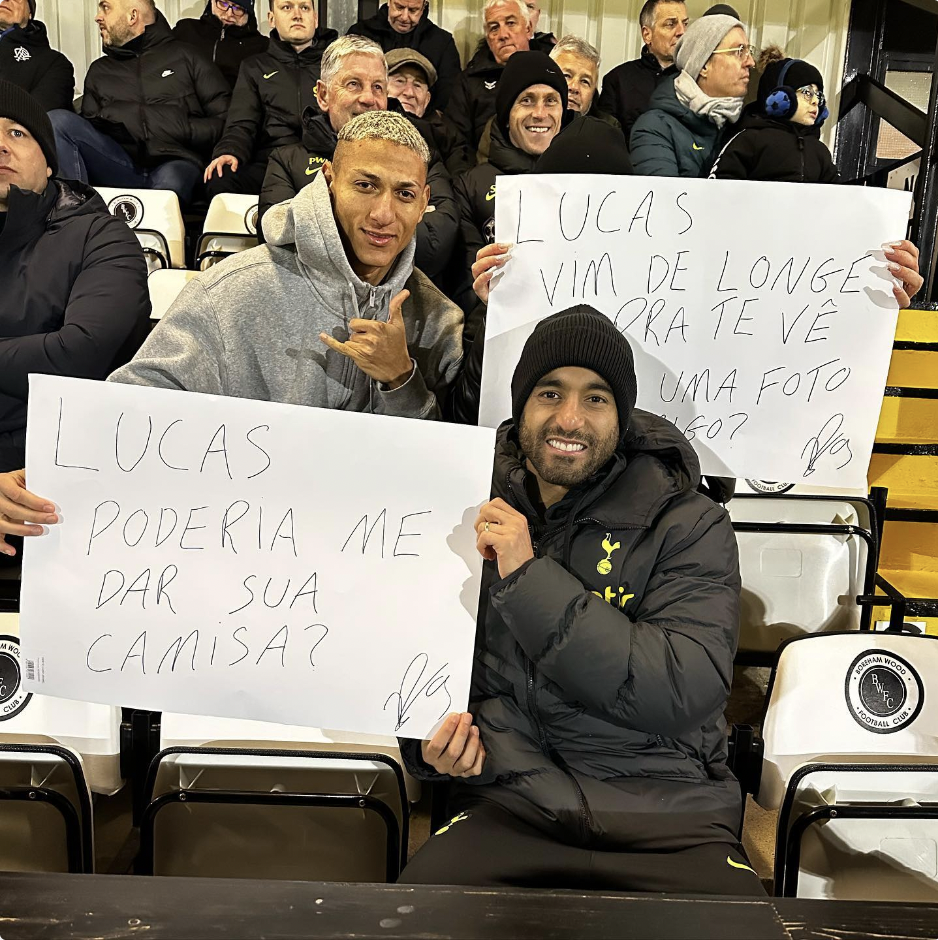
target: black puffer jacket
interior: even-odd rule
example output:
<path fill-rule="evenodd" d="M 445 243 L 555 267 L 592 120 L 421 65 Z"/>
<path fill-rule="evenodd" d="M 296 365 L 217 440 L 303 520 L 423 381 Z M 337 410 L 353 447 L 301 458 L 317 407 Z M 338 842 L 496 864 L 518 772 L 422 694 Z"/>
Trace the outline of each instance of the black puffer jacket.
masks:
<path fill-rule="evenodd" d="M 489 53 L 488 57 L 481 56 L 469 64 L 457 79 L 445 113 L 455 131 L 457 148 L 460 153 L 458 158 L 463 165 L 475 166 L 477 162 L 476 154 L 487 123 L 495 115 L 495 101 L 497 84 L 504 67 L 497 64 Z"/>
<path fill-rule="evenodd" d="M 126 150 L 137 166 L 150 167 L 171 159 L 183 159 L 202 165 L 206 164 L 223 129 L 230 101 L 230 90 L 219 70 L 191 47 L 174 39 L 165 18 L 158 11 L 155 23 L 147 26 L 143 34 L 121 47 L 104 47 L 105 56 L 92 62 L 86 77 L 81 112 L 96 128 L 112 137 Z"/>
<path fill-rule="evenodd" d="M 291 198 L 313 179 L 323 164 L 333 156 L 338 139 L 327 115 L 317 109 L 309 108 L 303 114 L 303 138 L 301 143 L 279 148 L 271 154 L 259 202 L 259 219 L 271 206 Z M 410 114 L 404 114 L 415 126 L 427 142 L 432 154 L 427 179 L 431 192 L 428 210 L 416 231 L 415 267 L 432 279 L 437 279 L 447 267 L 457 239 L 459 224 L 459 213 L 449 174 L 433 145 L 433 133 L 424 121 Z M 401 108 L 395 99 L 389 99 L 389 110 Z"/>
<path fill-rule="evenodd" d="M 600 108 L 617 119 L 628 142 L 635 122 L 639 116 L 649 109 L 651 96 L 663 75 L 677 73 L 673 65 L 664 69 L 645 45 L 639 59 L 626 62 L 614 68 L 604 77 L 598 103 Z"/>
<path fill-rule="evenodd" d="M 75 79 L 73 65 L 62 53 L 51 48 L 44 23 L 32 19 L 24 28 L 14 27 L 0 39 L 0 79 L 11 82 L 24 89 L 37 99 L 46 111 L 61 109 L 72 110 L 75 90 Z"/>
<path fill-rule="evenodd" d="M 834 183 L 839 181 L 839 172 L 826 145 L 820 139 L 820 127 L 800 125 L 787 120 L 771 119 L 750 110 L 731 131 L 731 136 L 716 159 L 710 173 L 710 178 L 809 183 Z"/>
<path fill-rule="evenodd" d="M 388 20 L 388 6 L 384 3 L 373 17 L 355 23 L 348 30 L 348 34 L 361 35 L 376 42 L 385 53 L 398 48 L 414 49 L 426 57 L 437 70 L 437 81 L 432 89 L 431 107 L 445 109 L 461 68 L 459 56 L 452 34 L 433 23 L 426 11 L 414 29 L 408 33 L 400 33 L 393 29 Z"/>
<path fill-rule="evenodd" d="M 561 841 L 597 848 L 669 850 L 709 841 L 735 842 L 741 807 L 740 791 L 726 765 L 724 707 L 730 689 L 738 629 L 740 584 L 736 540 L 726 511 L 695 491 L 699 477 L 696 454 L 681 433 L 666 420 L 636 409 L 623 446 L 602 470 L 541 515 L 529 494 L 536 491 L 510 423 L 498 432 L 492 492 L 529 518 L 536 557 L 502 580 L 493 561 L 484 565 L 470 705 L 488 756 L 481 776 L 457 782 L 454 803 L 464 807 L 479 799 L 493 800 Z M 401 749 L 410 772 L 425 779 L 442 779 L 420 759 L 419 742 L 403 740 Z"/>
<path fill-rule="evenodd" d="M 116 367 L 129 360 L 145 337 L 150 311 L 145 258 L 131 229 L 110 214 L 99 194 L 80 182 L 52 180 L 41 196 L 11 187 L 9 209 L 0 233 L 0 460 L 0 473 L 24 466 L 28 379 L 30 372 L 103 380 Z"/>
<path fill-rule="evenodd" d="M 244 62 L 241 68 L 222 137 L 215 148 L 213 156 L 234 155 L 242 164 L 252 160 L 265 161 L 275 148 L 299 142 L 302 136 L 302 115 L 309 106 L 318 112 L 314 89 L 321 73 L 321 60 L 327 46 L 339 36 L 335 29 L 317 29 L 313 44 L 298 55 L 292 45 L 282 41 L 273 30 L 267 51 Z"/>
<path fill-rule="evenodd" d="M 242 26 L 224 26 L 212 11 L 212 0 L 208 0 L 202 16 L 198 19 L 189 18 L 180 20 L 172 30 L 175 38 L 195 47 L 209 62 L 213 62 L 222 73 L 230 88 L 235 84 L 241 63 L 248 57 L 266 51 L 268 41 L 259 31 L 253 7 L 248 10 L 248 22 Z"/>

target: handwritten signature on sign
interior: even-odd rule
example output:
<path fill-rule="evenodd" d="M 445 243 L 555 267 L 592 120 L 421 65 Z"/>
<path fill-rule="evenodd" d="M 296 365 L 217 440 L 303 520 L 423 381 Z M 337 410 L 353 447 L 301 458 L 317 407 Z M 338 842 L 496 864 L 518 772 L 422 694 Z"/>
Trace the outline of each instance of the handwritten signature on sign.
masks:
<path fill-rule="evenodd" d="M 420 685 L 429 666 L 429 655 L 421 652 L 412 660 L 404 674 L 399 689 L 388 696 L 384 706 L 385 712 L 391 702 L 396 699 L 397 716 L 394 731 L 398 732 L 409 719 L 408 713 L 420 696 L 431 698 L 441 692 L 447 697 L 447 703 L 439 715 L 440 719 L 448 712 L 452 703 L 452 698 L 446 686 L 450 674 L 443 674 L 449 663 L 445 663 L 431 675 L 427 681 Z"/>
<path fill-rule="evenodd" d="M 826 454 L 833 456 L 844 454 L 846 459 L 836 467 L 840 470 L 847 466 L 853 460 L 849 439 L 840 432 L 845 419 L 843 414 L 837 413 L 827 420 L 819 432 L 807 442 L 802 452 L 802 460 L 808 454 L 808 462 L 803 476 L 807 477 L 815 472 L 815 465 L 820 458 Z"/>

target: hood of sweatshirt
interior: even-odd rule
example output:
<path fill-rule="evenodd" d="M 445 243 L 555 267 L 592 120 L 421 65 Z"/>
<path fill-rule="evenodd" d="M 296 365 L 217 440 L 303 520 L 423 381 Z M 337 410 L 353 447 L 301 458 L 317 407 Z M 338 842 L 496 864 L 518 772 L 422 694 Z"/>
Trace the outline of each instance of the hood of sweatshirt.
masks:
<path fill-rule="evenodd" d="M 335 311 L 338 320 L 347 320 L 353 317 L 368 319 L 386 319 L 389 314 L 391 299 L 402 290 L 413 269 L 415 238 L 398 254 L 382 284 L 374 286 L 361 279 L 352 269 L 340 236 L 328 184 L 321 172 L 291 200 L 273 207 L 265 215 L 262 222 L 265 239 L 268 247 L 293 253 L 311 288 L 321 299 L 324 309 Z"/>

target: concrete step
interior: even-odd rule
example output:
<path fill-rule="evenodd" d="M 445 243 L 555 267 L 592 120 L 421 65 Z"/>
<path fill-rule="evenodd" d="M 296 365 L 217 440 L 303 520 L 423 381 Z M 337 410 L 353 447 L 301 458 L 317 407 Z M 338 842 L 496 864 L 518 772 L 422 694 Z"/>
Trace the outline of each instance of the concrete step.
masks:
<path fill-rule="evenodd" d="M 883 401 L 876 436 L 877 443 L 938 443 L 938 397 L 931 399 L 907 397 L 886 397 Z"/>
<path fill-rule="evenodd" d="M 887 518 L 885 524 L 879 562 L 879 569 L 898 570 L 917 573 L 929 576 L 938 576 L 938 513 L 925 513 L 932 521 L 920 519 L 889 518 L 890 510 L 887 509 Z"/>
<path fill-rule="evenodd" d="M 930 310 L 901 310 L 899 314 L 895 338 L 897 342 L 934 343 L 938 342 L 938 311 Z"/>
<path fill-rule="evenodd" d="M 918 495 L 929 499 L 938 493 L 938 454 L 934 446 L 922 445 L 923 449 L 928 447 L 925 453 L 886 453 L 875 452 L 890 445 L 881 445 L 874 448 L 868 472 L 868 481 L 870 486 L 884 486 L 889 488 L 890 493 Z M 933 549 L 938 554 L 938 544 Z M 902 445 L 907 449 L 909 445 Z"/>
<path fill-rule="evenodd" d="M 886 384 L 890 387 L 929 389 L 938 389 L 938 352 L 927 349 L 900 349 L 893 350 Z"/>

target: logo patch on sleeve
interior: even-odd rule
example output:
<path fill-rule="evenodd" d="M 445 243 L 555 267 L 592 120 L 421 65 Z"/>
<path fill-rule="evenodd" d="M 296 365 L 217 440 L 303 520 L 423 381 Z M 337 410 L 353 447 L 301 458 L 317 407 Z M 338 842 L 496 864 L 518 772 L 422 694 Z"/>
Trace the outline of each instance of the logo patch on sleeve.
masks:
<path fill-rule="evenodd" d="M 910 663 L 886 650 L 872 649 L 859 654 L 851 665 L 845 681 L 845 695 L 848 708 L 855 721 L 869 731 L 881 734 L 894 733 L 911 724 L 919 714 L 924 700 L 924 688 L 920 676 Z"/>

